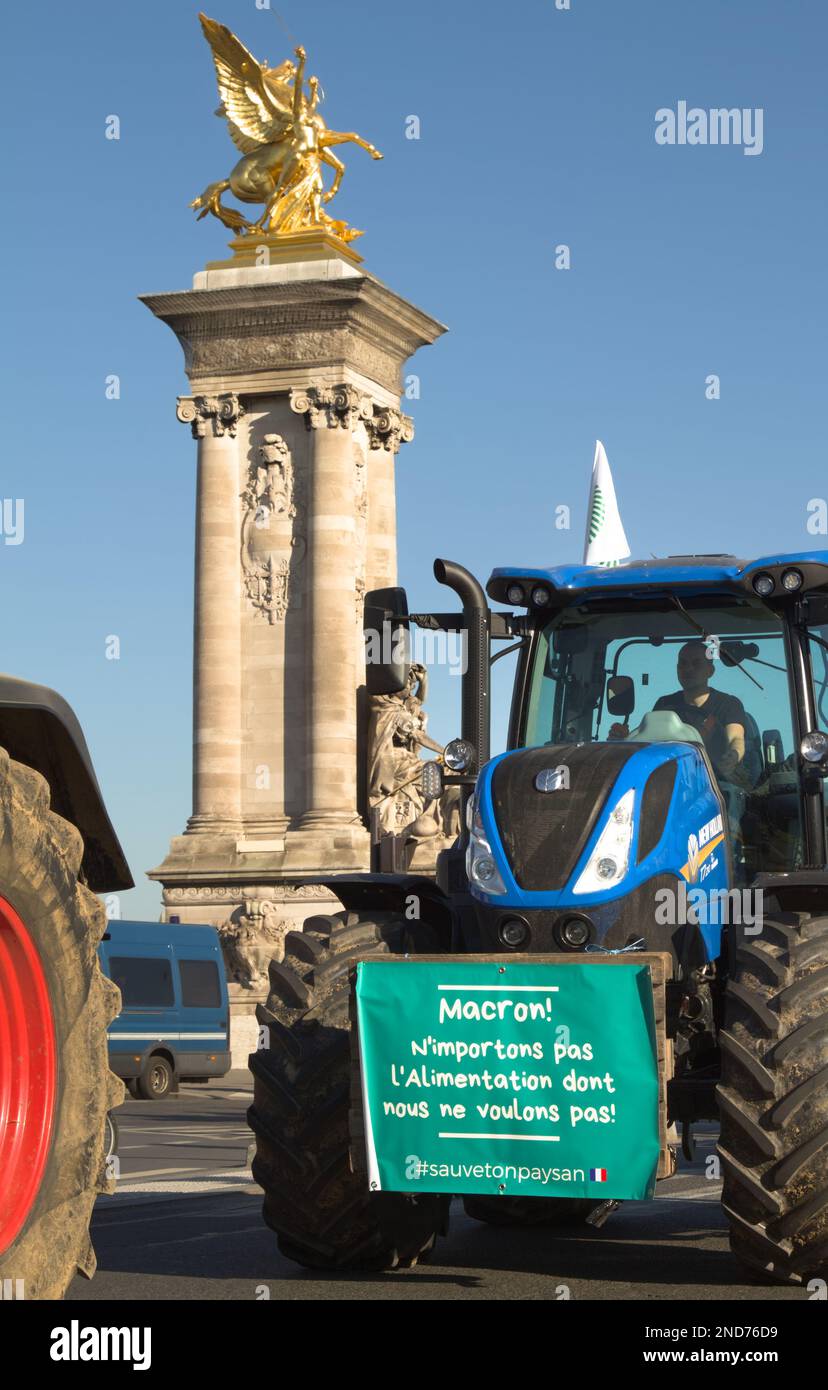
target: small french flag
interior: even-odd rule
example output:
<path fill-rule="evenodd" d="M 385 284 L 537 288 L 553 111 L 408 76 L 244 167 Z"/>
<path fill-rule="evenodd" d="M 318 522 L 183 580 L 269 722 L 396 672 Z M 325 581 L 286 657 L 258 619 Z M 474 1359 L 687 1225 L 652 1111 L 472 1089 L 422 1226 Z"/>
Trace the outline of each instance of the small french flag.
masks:
<path fill-rule="evenodd" d="M 591 1168 L 589 1171 L 589 1176 L 591 1181 L 603 1183 L 607 1181 L 607 1170 L 604 1168 Z"/>

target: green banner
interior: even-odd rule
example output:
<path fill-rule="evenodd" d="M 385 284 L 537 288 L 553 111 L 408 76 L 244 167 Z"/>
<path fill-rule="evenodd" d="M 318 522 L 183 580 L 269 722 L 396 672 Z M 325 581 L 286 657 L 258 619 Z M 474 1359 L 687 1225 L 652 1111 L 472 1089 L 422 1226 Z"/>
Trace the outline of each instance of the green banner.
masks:
<path fill-rule="evenodd" d="M 369 1185 L 375 1190 L 500 1194 L 540 1197 L 644 1199 L 652 1196 L 659 1156 L 657 1055 L 650 967 L 642 963 L 583 961 L 569 964 L 451 957 L 442 962 L 410 958 L 361 961 L 357 966 L 356 999 Z"/>

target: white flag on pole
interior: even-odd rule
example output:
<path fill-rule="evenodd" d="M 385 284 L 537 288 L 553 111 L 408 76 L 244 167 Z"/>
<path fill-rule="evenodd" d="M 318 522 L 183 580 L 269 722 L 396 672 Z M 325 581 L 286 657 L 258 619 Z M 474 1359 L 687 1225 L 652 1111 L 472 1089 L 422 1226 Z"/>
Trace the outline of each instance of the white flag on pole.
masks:
<path fill-rule="evenodd" d="M 595 453 L 591 481 L 584 552 L 584 564 L 594 566 L 614 566 L 629 558 L 631 552 L 621 520 L 612 477 L 606 453 L 602 441 L 596 441 Z"/>

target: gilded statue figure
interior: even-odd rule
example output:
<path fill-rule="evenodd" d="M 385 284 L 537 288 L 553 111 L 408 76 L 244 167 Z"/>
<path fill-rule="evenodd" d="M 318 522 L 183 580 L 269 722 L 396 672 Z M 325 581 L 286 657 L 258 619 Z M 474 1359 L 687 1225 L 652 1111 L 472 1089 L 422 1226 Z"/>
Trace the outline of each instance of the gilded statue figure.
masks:
<path fill-rule="evenodd" d="M 362 147 L 376 160 L 383 157 L 376 147 L 354 132 L 330 131 L 318 108 L 321 95 L 318 77 L 312 76 L 305 82 L 306 53 L 302 47 L 295 48 L 296 63 L 289 59 L 274 68 L 257 61 L 229 28 L 200 14 L 201 24 L 213 55 L 221 103 L 215 114 L 227 120 L 230 136 L 242 155 L 226 179 L 211 183 L 190 205 L 198 211 L 199 220 L 210 212 L 237 234 L 265 236 L 296 233 L 316 228 L 332 232 L 347 243 L 363 233 L 332 217 L 323 210 L 339 190 L 346 166 L 331 149 L 349 142 Z M 228 190 L 243 203 L 265 205 L 260 219 L 252 223 L 237 210 L 222 204 L 221 195 Z M 325 190 L 322 165 L 334 171 L 332 185 Z"/>

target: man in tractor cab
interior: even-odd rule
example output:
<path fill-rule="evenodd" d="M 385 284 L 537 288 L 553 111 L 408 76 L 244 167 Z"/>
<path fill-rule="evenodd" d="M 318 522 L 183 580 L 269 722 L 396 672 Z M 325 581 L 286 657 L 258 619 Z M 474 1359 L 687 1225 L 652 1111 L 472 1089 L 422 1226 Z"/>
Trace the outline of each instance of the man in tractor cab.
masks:
<path fill-rule="evenodd" d="M 677 676 L 681 690 L 656 700 L 654 711 L 666 710 L 675 712 L 683 722 L 698 730 L 702 737 L 716 774 L 730 781 L 741 780 L 733 775 L 744 768 L 746 745 L 746 717 L 743 703 L 736 697 L 711 688 L 709 683 L 715 672 L 714 662 L 709 658 L 703 639 L 687 641 L 680 649 L 677 662 Z"/>
<path fill-rule="evenodd" d="M 746 735 L 748 719 L 742 702 L 736 697 L 710 687 L 709 683 L 715 672 L 714 662 L 708 657 L 706 643 L 701 639 L 692 639 L 678 650 L 677 675 L 681 689 L 657 699 L 652 712 L 672 711 L 686 724 L 696 729 L 701 736 L 717 776 L 729 782 L 752 785 L 758 770 L 753 767 L 753 749 L 746 759 Z M 629 734 L 629 725 L 616 723 L 609 730 L 609 739 L 624 738 Z"/>

